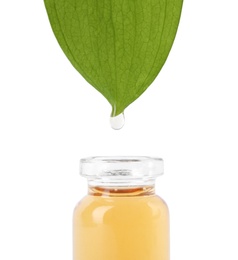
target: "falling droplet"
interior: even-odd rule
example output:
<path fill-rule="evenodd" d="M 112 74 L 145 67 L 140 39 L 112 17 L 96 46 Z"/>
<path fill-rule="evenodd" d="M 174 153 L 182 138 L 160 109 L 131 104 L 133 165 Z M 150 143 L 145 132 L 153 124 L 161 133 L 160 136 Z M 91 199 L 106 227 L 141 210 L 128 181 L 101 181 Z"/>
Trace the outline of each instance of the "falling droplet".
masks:
<path fill-rule="evenodd" d="M 125 120 L 124 113 L 122 113 L 118 115 L 113 117 L 110 117 L 110 122 L 111 126 L 114 130 L 118 130 L 122 128 L 124 126 Z"/>

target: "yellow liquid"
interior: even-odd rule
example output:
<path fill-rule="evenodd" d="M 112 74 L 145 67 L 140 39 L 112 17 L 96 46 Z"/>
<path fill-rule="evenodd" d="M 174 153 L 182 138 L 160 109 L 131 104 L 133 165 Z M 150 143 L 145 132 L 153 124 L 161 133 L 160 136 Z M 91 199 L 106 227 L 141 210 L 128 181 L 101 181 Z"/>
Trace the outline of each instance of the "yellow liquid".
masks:
<path fill-rule="evenodd" d="M 74 213 L 74 260 L 169 260 L 169 223 L 168 208 L 161 198 L 153 194 L 153 187 L 149 187 L 130 189 L 104 189 L 95 187 L 90 191 L 90 195 L 86 196 L 76 207 Z"/>

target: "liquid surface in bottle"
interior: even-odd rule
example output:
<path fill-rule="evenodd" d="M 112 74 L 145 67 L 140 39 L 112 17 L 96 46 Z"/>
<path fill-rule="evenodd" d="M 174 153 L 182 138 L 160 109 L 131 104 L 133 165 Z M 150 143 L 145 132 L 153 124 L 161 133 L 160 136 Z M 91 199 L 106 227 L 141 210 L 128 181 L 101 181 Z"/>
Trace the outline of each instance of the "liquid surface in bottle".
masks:
<path fill-rule="evenodd" d="M 90 189 L 89 194 L 76 207 L 74 213 L 74 260 L 169 260 L 169 219 L 167 206 L 161 198 L 153 194 L 153 187 L 135 188 L 128 189 L 108 188 L 101 188 L 95 187 Z"/>

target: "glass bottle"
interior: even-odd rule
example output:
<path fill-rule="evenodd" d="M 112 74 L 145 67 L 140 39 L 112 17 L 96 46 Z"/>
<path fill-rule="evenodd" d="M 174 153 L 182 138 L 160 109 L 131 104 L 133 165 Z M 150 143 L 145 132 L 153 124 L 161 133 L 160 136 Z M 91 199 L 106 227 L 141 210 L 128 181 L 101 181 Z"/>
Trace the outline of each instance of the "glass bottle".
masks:
<path fill-rule="evenodd" d="M 169 260 L 169 215 L 167 205 L 160 197 L 155 194 L 155 178 L 163 173 L 163 162 L 160 158 L 142 157 L 93 157 L 81 160 L 81 176 L 88 178 L 88 195 L 79 202 L 74 211 L 73 222 L 73 254 L 74 260 Z"/>

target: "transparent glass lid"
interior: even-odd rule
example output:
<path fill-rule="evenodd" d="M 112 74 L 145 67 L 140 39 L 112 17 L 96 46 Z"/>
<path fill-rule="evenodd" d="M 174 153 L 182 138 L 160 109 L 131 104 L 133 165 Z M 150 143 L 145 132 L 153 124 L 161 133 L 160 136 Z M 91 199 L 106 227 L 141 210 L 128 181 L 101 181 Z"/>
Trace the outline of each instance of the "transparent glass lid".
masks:
<path fill-rule="evenodd" d="M 118 184 L 122 185 L 130 183 L 130 185 L 146 184 L 153 183 L 158 176 L 163 174 L 163 160 L 159 158 L 138 156 L 119 156 L 115 157 L 92 157 L 81 159 L 80 164 L 80 174 L 88 179 L 90 183 L 95 185 L 99 182 L 103 184 L 110 185 Z"/>

